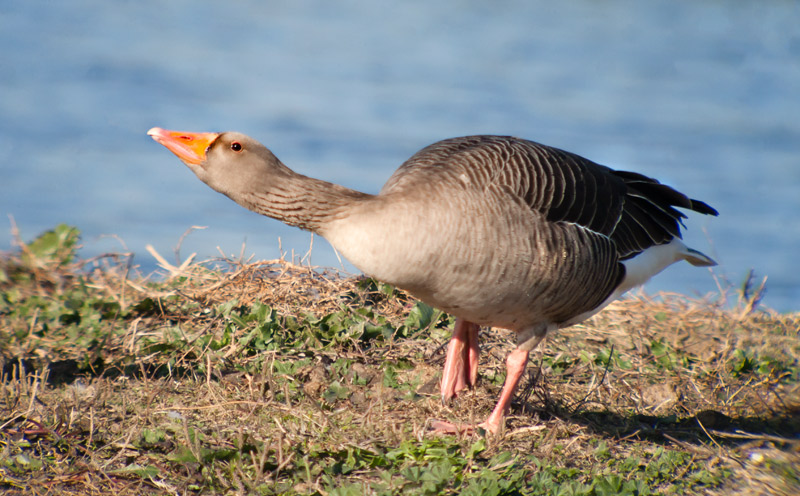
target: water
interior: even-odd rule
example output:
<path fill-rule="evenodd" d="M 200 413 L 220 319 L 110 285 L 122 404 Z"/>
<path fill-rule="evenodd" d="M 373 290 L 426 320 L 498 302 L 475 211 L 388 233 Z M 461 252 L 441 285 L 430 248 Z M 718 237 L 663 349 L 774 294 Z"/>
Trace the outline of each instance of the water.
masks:
<path fill-rule="evenodd" d="M 256 259 L 277 258 L 279 237 L 284 251 L 305 254 L 311 235 L 246 211 L 206 187 L 172 155 L 144 134 L 152 126 L 195 131 L 240 130 L 265 142 L 286 163 L 300 172 L 375 193 L 396 167 L 418 149 L 442 138 L 478 133 L 511 134 L 564 148 L 615 168 L 650 174 L 719 209 L 721 217 L 689 216 L 687 243 L 721 262 L 712 274 L 738 285 L 750 267 L 768 279 L 766 305 L 782 311 L 800 310 L 800 5 L 797 1 L 754 2 L 581 0 L 560 3 L 511 0 L 492 2 L 291 2 L 111 2 L 78 0 L 70 2 L 2 2 L 0 15 L 0 213 L 13 216 L 25 240 L 63 221 L 83 230 L 84 255 L 131 249 L 145 271 L 156 267 L 144 247 L 148 242 L 169 259 L 182 233 L 192 225 L 208 226 L 184 239 L 181 255 L 197 252 L 200 257 L 239 253 L 243 242 Z M 656 277 L 646 288 L 701 295 L 718 290 L 710 271 L 681 264 Z M 326 241 L 316 238 L 311 258 L 314 265 L 340 266 Z M 0 249 L 12 248 L 10 222 L 0 223 Z"/>

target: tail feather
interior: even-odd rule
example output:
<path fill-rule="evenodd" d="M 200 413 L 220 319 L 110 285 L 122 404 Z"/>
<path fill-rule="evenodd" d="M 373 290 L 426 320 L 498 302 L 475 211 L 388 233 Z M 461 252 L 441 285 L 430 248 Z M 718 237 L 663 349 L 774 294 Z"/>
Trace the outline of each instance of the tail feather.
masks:
<path fill-rule="evenodd" d="M 683 254 L 685 260 L 694 266 L 703 267 L 716 266 L 718 263 L 706 255 L 696 250 L 687 247 L 686 251 Z"/>

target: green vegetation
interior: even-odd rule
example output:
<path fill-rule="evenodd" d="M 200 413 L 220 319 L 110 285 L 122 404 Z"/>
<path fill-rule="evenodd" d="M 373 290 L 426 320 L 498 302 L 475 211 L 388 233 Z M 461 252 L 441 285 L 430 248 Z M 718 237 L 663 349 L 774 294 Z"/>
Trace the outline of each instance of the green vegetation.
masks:
<path fill-rule="evenodd" d="M 637 297 L 613 304 L 593 319 L 549 338 L 530 365 L 502 436 L 441 437 L 427 431 L 431 418 L 478 422 L 490 412 L 503 381 L 505 356 L 513 338 L 503 330 L 483 330 L 480 385 L 449 406 L 442 405 L 437 394 L 443 350 L 453 326 L 453 319 L 391 287 L 363 278 L 351 278 L 278 260 L 246 264 L 165 266 L 166 276 L 160 282 L 134 274 L 125 255 L 110 255 L 92 260 L 78 259 L 79 230 L 62 224 L 11 253 L 0 254 L 0 487 L 4 494 L 128 494 L 517 495 L 800 494 L 800 315 L 755 310 L 757 296 L 746 296 L 735 310 L 718 303 L 675 297 Z"/>

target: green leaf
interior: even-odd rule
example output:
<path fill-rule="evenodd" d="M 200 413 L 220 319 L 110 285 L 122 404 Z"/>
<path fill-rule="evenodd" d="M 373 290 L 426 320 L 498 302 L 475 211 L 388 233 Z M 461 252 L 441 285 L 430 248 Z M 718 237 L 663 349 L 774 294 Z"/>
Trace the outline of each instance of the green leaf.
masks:
<path fill-rule="evenodd" d="M 474 459 L 476 455 L 486 450 L 486 440 L 482 436 L 479 440 L 472 444 L 468 450 L 466 458 L 469 459 Z"/>
<path fill-rule="evenodd" d="M 144 466 L 137 464 L 132 464 L 115 470 L 111 470 L 110 473 L 117 475 L 136 475 L 143 478 L 151 479 L 159 476 L 159 469 L 149 465 Z"/>
<path fill-rule="evenodd" d="M 328 388 L 323 394 L 323 399 L 328 403 L 334 403 L 338 400 L 343 400 L 348 398 L 350 394 L 350 390 L 345 386 L 344 386 L 338 381 L 333 381 Z"/>
<path fill-rule="evenodd" d="M 65 224 L 60 224 L 53 229 L 43 233 L 27 245 L 27 251 L 36 258 L 46 263 L 50 262 L 54 262 L 60 265 L 65 265 L 69 263 L 74 259 L 80 235 L 80 231 L 75 227 L 69 226 Z"/>
<path fill-rule="evenodd" d="M 434 316 L 437 316 L 437 312 L 433 307 L 421 302 L 417 302 L 410 311 L 404 323 L 406 325 L 413 328 L 422 329 L 429 327 L 434 320 Z"/>
<path fill-rule="evenodd" d="M 397 379 L 397 372 L 395 367 L 391 363 L 386 363 L 383 368 L 384 368 L 383 384 L 385 387 L 398 388 L 400 385 Z"/>
<path fill-rule="evenodd" d="M 192 452 L 189 447 L 185 446 L 180 446 L 167 456 L 167 459 L 170 461 L 182 463 L 195 463 L 199 461 Z"/>
<path fill-rule="evenodd" d="M 150 444 L 154 444 L 166 440 L 166 432 L 159 430 L 155 430 L 144 428 L 142 431 L 142 439 L 145 443 Z"/>

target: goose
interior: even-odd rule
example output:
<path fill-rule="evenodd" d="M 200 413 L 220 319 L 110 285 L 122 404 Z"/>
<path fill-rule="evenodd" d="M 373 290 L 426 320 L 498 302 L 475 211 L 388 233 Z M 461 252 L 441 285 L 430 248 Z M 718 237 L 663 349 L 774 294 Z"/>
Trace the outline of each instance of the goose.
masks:
<path fill-rule="evenodd" d="M 717 216 L 717 210 L 641 173 L 614 170 L 563 150 L 515 137 L 483 135 L 445 139 L 420 150 L 397 169 L 377 194 L 368 194 L 293 172 L 259 141 L 237 132 L 199 133 L 172 131 L 154 127 L 147 134 L 175 154 L 207 185 L 250 210 L 325 237 L 333 247 L 364 274 L 403 289 L 425 303 L 456 316 L 453 334 L 446 352 L 440 391 L 445 403 L 477 383 L 480 325 L 514 330 L 517 344 L 506 359 L 507 375 L 496 405 L 486 420 L 476 426 L 433 420 L 431 430 L 444 433 L 500 432 L 530 353 L 550 332 L 579 323 L 673 263 L 683 260 L 700 267 L 717 265 L 713 259 L 681 242 L 681 228 L 686 215 L 676 208 Z"/>

